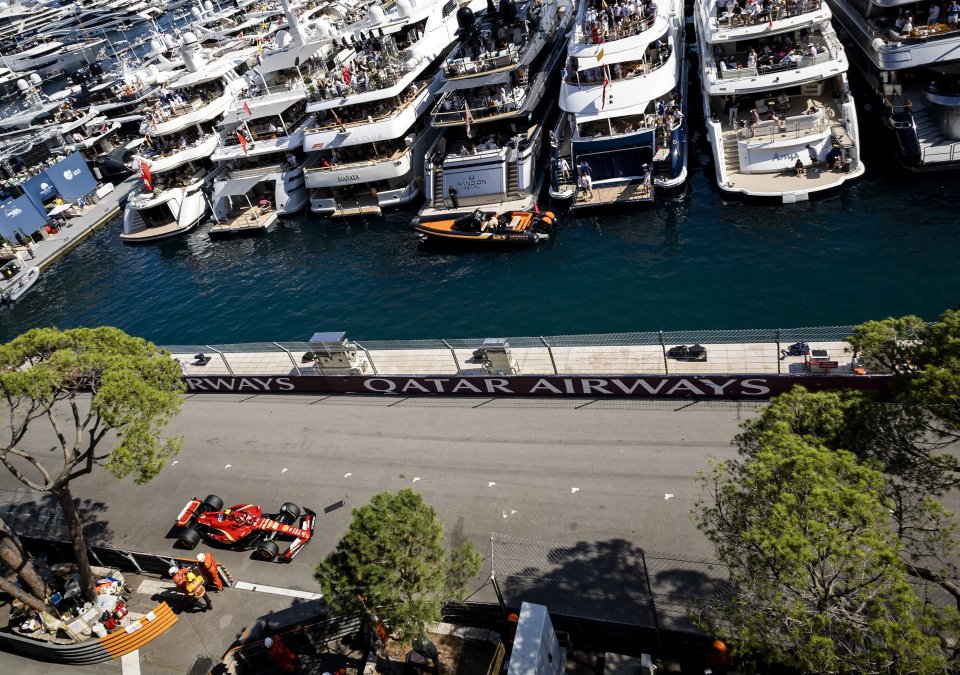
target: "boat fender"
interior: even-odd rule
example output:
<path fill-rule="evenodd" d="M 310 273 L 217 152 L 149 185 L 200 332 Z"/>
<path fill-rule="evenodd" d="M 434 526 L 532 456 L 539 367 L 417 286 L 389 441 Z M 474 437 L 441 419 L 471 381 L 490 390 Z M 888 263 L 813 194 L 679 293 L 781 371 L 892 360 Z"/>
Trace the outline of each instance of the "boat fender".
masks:
<path fill-rule="evenodd" d="M 548 211 L 544 213 L 545 218 L 546 217 L 548 217 L 552 220 L 555 219 L 555 215 L 553 212 L 549 211 Z"/>

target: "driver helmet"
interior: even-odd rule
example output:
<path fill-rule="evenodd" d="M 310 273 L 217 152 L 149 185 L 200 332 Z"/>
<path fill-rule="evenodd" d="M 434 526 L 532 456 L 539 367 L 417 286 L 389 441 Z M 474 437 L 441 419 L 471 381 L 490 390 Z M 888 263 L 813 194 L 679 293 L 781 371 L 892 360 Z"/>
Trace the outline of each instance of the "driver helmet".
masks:
<path fill-rule="evenodd" d="M 178 566 L 172 565 L 168 570 L 168 572 L 171 577 L 175 575 L 179 570 Z"/>
<path fill-rule="evenodd" d="M 263 643 L 264 647 L 269 649 L 273 644 L 273 639 L 269 637 L 268 637 L 264 639 Z"/>
<path fill-rule="evenodd" d="M 196 558 L 198 562 L 202 563 L 204 562 L 206 558 L 205 553 L 202 553 L 202 552 L 197 554 Z"/>

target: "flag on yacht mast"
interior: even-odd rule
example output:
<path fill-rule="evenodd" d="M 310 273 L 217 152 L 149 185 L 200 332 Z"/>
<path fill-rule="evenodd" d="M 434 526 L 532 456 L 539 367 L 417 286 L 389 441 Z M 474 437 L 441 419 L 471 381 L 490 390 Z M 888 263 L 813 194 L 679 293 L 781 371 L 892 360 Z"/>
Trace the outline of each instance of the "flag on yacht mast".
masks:
<path fill-rule="evenodd" d="M 247 102 L 245 100 L 243 104 L 243 109 L 244 109 L 246 113 L 252 117 L 252 112 Z"/>
<path fill-rule="evenodd" d="M 602 95 L 602 101 L 601 110 L 605 109 L 606 97 L 606 93 L 609 82 L 608 78 L 605 72 L 604 77 Z"/>
<path fill-rule="evenodd" d="M 472 138 L 471 124 L 473 120 L 468 104 L 466 100 L 464 100 L 464 105 L 466 128 L 466 135 L 468 138 Z"/>
<path fill-rule="evenodd" d="M 142 176 L 145 186 L 148 191 L 152 191 L 152 178 L 149 166 L 145 161 L 140 161 L 140 167 Z"/>
<path fill-rule="evenodd" d="M 344 124 L 337 114 L 335 110 L 331 108 L 331 113 L 332 113 L 335 121 L 339 128 L 342 133 L 346 133 L 346 128 Z"/>
<path fill-rule="evenodd" d="M 238 130 L 237 137 L 239 142 L 243 150 L 245 155 L 247 154 L 248 143 L 246 139 Z"/>

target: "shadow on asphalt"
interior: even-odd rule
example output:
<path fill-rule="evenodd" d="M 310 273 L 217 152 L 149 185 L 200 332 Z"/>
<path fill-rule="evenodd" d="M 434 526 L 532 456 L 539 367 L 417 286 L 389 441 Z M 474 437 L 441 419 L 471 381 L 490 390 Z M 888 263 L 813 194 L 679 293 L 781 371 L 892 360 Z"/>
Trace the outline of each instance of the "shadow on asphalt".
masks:
<path fill-rule="evenodd" d="M 553 612 L 617 623 L 684 631 L 698 631 L 693 620 L 703 606 L 729 594 L 725 568 L 720 563 L 671 556 L 644 550 L 623 539 L 560 545 L 493 535 L 493 562 L 507 606 L 519 606 L 522 601 L 544 604 Z"/>
<path fill-rule="evenodd" d="M 0 495 L 0 516 L 19 536 L 70 541 L 69 533 L 64 515 L 56 498 L 49 494 L 41 494 L 27 490 L 1 490 Z M 104 502 L 90 499 L 75 499 L 74 502 L 82 524 L 86 541 L 90 544 L 110 545 L 113 534 L 103 514 L 109 509 Z"/>

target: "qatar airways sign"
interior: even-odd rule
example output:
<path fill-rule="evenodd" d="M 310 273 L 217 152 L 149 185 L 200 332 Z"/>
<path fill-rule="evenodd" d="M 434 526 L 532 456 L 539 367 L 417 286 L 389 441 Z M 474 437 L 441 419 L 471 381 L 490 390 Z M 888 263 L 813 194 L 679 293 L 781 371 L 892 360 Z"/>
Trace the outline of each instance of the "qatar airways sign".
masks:
<path fill-rule="evenodd" d="M 413 395 L 553 396 L 693 398 L 766 399 L 790 390 L 794 385 L 801 385 L 812 391 L 848 389 L 882 390 L 886 388 L 889 378 L 885 376 L 797 376 L 789 375 L 767 376 L 629 376 L 607 377 L 520 376 L 510 377 L 442 377 L 430 376 L 400 377 L 318 376 L 286 376 L 238 377 L 232 376 L 184 377 L 188 390 L 193 393 L 332 393 Z"/>

